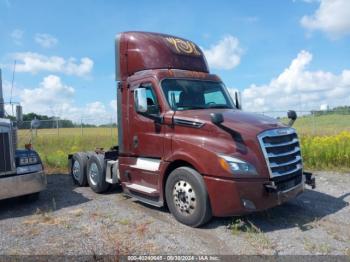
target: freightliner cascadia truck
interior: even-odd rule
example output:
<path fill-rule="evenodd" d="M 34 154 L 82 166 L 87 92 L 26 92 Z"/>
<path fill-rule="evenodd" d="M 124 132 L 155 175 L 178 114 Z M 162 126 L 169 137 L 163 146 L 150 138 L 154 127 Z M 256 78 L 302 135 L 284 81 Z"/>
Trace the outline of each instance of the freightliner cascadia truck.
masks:
<path fill-rule="evenodd" d="M 206 60 L 200 48 L 191 41 L 169 35 L 141 32 L 125 32 L 117 35 L 115 46 L 116 58 L 118 145 L 106 151 L 100 149 L 92 152 L 81 152 L 68 156 L 71 175 L 76 183 L 81 186 L 89 185 L 97 193 L 105 192 L 113 184 L 120 183 L 124 193 L 140 201 L 159 207 L 166 205 L 175 218 L 186 225 L 197 227 L 209 221 L 212 216 L 234 216 L 267 209 L 292 199 L 304 191 L 305 184 L 315 185 L 313 174 L 303 172 L 303 166 L 299 142 L 296 130 L 272 118 L 258 114 L 249 113 L 241 111 L 241 104 L 238 94 L 232 99 L 220 78 L 210 73 Z M 289 111 L 289 117 L 292 123 L 296 118 L 295 111 Z"/>
<path fill-rule="evenodd" d="M 16 106 L 16 111 L 17 121 L 15 122 L 5 118 L 5 110 L 2 89 L 1 68 L 0 70 L 0 200 L 13 197 L 22 196 L 29 196 L 33 198 L 37 197 L 40 191 L 44 190 L 46 187 L 46 178 L 43 170 L 43 166 L 40 158 L 37 152 L 31 149 L 31 148 L 28 144 L 26 149 L 17 149 L 17 124 L 22 120 L 22 111 L 21 106 Z"/>

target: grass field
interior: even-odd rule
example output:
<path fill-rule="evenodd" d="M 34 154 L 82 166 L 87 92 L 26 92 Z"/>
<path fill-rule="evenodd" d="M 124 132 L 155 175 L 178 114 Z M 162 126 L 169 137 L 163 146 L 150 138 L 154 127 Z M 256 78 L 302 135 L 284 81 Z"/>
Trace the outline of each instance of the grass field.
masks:
<path fill-rule="evenodd" d="M 307 116 L 298 118 L 294 126 L 298 131 L 301 141 L 303 158 L 306 169 L 327 169 L 350 170 L 350 115 L 324 115 L 322 116 Z M 82 130 L 79 128 L 63 128 L 59 130 L 53 129 L 46 129 L 38 130 L 36 134 L 31 135 L 30 131 L 26 130 L 20 130 L 19 135 L 21 147 L 33 137 L 33 144 L 35 148 L 40 154 L 46 167 L 56 169 L 66 168 L 67 162 L 67 154 L 79 151 L 86 151 L 101 147 L 107 149 L 117 144 L 117 128 L 85 128 Z"/>
<path fill-rule="evenodd" d="M 332 115 L 310 116 L 299 117 L 296 121 L 294 126 L 298 131 L 299 135 L 316 135 L 320 136 L 329 135 L 334 135 L 338 134 L 343 131 L 350 131 L 350 115 L 345 115 L 336 114 Z"/>
<path fill-rule="evenodd" d="M 19 130 L 19 143 L 21 147 L 32 139 L 32 143 L 34 147 L 39 153 L 46 167 L 56 169 L 65 168 L 67 165 L 67 154 L 74 153 L 80 151 L 91 151 L 98 147 L 108 149 L 112 146 L 117 144 L 117 128 L 84 128 L 82 133 L 81 128 L 63 128 L 58 131 L 55 129 L 44 129 L 38 130 L 36 134 L 31 135 L 31 132 L 27 130 Z"/>

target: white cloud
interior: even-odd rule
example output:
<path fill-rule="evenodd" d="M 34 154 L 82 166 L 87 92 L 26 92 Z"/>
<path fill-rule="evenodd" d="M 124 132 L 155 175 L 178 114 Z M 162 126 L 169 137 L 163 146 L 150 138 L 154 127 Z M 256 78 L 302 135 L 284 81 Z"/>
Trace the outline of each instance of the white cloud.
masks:
<path fill-rule="evenodd" d="M 245 110 L 252 111 L 284 111 L 289 109 L 300 110 L 306 110 L 319 109 L 321 104 L 326 104 L 332 107 L 342 105 L 350 105 L 350 69 L 345 69 L 338 75 L 325 71 L 308 71 L 307 66 L 312 62 L 312 54 L 306 51 L 301 51 L 291 63 L 289 67 L 284 70 L 280 75 L 270 81 L 270 83 L 258 86 L 253 84 L 248 88 L 244 89 L 242 93 L 243 97 L 243 105 Z"/>
<path fill-rule="evenodd" d="M 57 38 L 54 37 L 54 36 L 47 34 L 43 34 L 37 33 L 34 38 L 35 42 L 36 42 L 41 46 L 45 48 L 50 48 L 56 45 L 58 42 Z"/>
<path fill-rule="evenodd" d="M 89 74 L 92 70 L 94 63 L 90 58 L 86 57 L 81 58 L 79 63 L 76 59 L 72 57 L 67 59 L 57 56 L 45 56 L 37 53 L 27 52 L 20 53 L 14 53 L 13 58 L 17 60 L 16 71 L 19 72 L 24 72 L 37 73 L 43 71 L 51 72 L 56 73 L 63 73 L 69 75 L 84 76 Z"/>
<path fill-rule="evenodd" d="M 24 33 L 25 32 L 19 29 L 16 29 L 11 32 L 11 37 L 13 40 L 13 41 L 16 45 L 20 45 L 22 44 L 22 40 Z"/>
<path fill-rule="evenodd" d="M 75 91 L 73 87 L 69 86 L 63 84 L 58 76 L 50 75 L 45 77 L 38 87 L 34 89 L 24 89 L 20 96 L 21 102 L 23 106 L 25 111 L 36 112 L 41 113 L 52 114 L 59 113 L 59 112 L 63 106 L 64 108 L 66 104 L 71 104 Z"/>
<path fill-rule="evenodd" d="M 116 99 L 112 100 L 111 100 L 109 104 L 110 106 L 113 110 L 116 115 L 117 111 L 117 103 Z"/>
<path fill-rule="evenodd" d="M 210 67 L 217 69 L 226 69 L 224 70 L 232 69 L 237 66 L 240 62 L 240 58 L 242 54 L 242 50 L 239 45 L 239 40 L 231 35 L 226 36 L 214 45 L 213 45 L 208 49 L 204 49 L 202 48 L 207 60 Z"/>
<path fill-rule="evenodd" d="M 69 119 L 79 124 L 82 118 L 85 123 L 101 124 L 110 123 L 110 119 L 115 119 L 116 111 L 111 102 L 108 106 L 99 101 L 90 102 L 82 106 L 76 106 L 75 99 L 76 91 L 73 87 L 63 83 L 60 77 L 53 75 L 49 75 L 43 79 L 39 86 L 33 89 L 26 88 L 21 90 L 19 95 L 19 99 L 23 107 L 24 113 L 34 112 L 40 114 L 52 116 L 57 116 L 63 119 Z"/>
<path fill-rule="evenodd" d="M 321 0 L 319 7 L 314 14 L 307 16 L 303 16 L 300 21 L 301 25 L 311 31 L 318 30 L 325 32 L 328 35 L 333 38 L 336 38 L 350 33 L 350 0 Z"/>

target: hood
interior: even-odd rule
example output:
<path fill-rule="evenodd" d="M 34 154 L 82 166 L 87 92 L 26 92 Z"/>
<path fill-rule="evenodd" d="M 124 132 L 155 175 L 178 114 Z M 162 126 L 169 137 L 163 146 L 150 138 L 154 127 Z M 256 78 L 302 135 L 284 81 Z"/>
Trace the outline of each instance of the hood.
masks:
<path fill-rule="evenodd" d="M 191 145 L 191 150 L 196 147 L 201 147 L 198 151 L 203 153 L 203 149 L 211 156 L 207 158 L 209 162 L 213 157 L 209 152 L 215 154 L 223 154 L 233 156 L 248 162 L 254 166 L 261 177 L 268 177 L 269 173 L 265 161 L 257 136 L 263 131 L 276 128 L 285 127 L 282 123 L 279 123 L 276 119 L 259 114 L 244 112 L 240 110 L 226 109 L 205 109 L 200 110 L 176 111 L 174 117 L 174 123 L 180 126 L 185 126 L 197 129 L 196 131 L 185 130 L 180 127 L 176 133 L 176 138 L 180 141 L 183 147 L 184 140 Z M 211 113 L 222 113 L 224 120 L 220 127 L 211 122 Z M 200 154 L 198 158 L 203 157 Z"/>
<path fill-rule="evenodd" d="M 263 131 L 276 128 L 285 127 L 285 126 L 274 118 L 255 113 L 244 112 L 240 110 L 224 109 L 207 109 L 205 110 L 198 110 L 178 111 L 174 114 L 176 119 L 182 119 L 196 122 L 204 124 L 203 129 L 210 131 L 212 126 L 215 125 L 211 121 L 210 113 L 222 113 L 225 121 L 221 124 L 233 130 L 242 134 L 242 136 L 249 134 L 255 136 L 256 136 Z"/>

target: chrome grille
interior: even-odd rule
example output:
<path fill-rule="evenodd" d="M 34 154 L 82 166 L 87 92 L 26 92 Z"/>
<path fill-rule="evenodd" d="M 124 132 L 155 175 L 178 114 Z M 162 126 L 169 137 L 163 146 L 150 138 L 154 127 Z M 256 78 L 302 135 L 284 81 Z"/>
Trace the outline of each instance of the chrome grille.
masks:
<path fill-rule="evenodd" d="M 302 172 L 302 161 L 299 140 L 294 128 L 281 128 L 279 129 L 275 129 L 269 130 L 259 134 L 258 139 L 266 161 L 270 174 L 270 178 L 282 177 L 289 176 L 287 177 L 301 176 Z"/>

